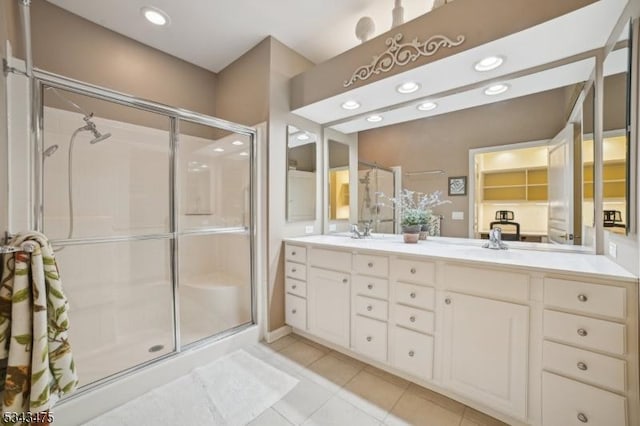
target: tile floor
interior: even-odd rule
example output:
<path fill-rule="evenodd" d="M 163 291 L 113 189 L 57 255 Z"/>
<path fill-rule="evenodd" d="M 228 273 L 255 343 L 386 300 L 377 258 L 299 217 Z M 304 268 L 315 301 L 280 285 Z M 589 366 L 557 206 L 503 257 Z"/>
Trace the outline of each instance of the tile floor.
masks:
<path fill-rule="evenodd" d="M 458 402 L 356 360 L 297 335 L 288 335 L 268 345 L 263 342 L 248 349 L 251 354 L 297 378 L 299 382 L 291 391 L 249 424 L 255 426 L 323 425 L 394 425 L 455 426 L 496 426 L 505 424 Z"/>

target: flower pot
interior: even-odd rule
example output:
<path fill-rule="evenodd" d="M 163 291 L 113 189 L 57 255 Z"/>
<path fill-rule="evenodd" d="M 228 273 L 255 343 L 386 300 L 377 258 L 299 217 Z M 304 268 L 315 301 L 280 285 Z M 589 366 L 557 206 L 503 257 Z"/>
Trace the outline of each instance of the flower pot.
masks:
<path fill-rule="evenodd" d="M 426 240 L 428 235 L 428 225 L 426 224 L 422 224 L 421 227 L 419 235 L 419 239 L 422 240 Z"/>
<path fill-rule="evenodd" d="M 402 229 L 404 241 L 406 243 L 416 243 L 418 242 L 421 226 L 422 225 L 402 225 Z"/>
<path fill-rule="evenodd" d="M 420 234 L 421 233 L 404 233 L 403 235 L 404 243 L 410 243 L 414 244 L 418 242 Z"/>

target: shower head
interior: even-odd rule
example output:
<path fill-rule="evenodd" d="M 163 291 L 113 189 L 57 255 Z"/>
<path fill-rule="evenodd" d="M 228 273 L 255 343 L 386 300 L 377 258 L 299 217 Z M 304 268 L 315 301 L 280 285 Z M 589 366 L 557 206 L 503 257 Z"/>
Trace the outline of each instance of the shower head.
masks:
<path fill-rule="evenodd" d="M 43 154 L 44 154 L 45 158 L 48 157 L 49 157 L 55 153 L 59 147 L 59 145 L 55 144 L 45 150 Z"/>
<path fill-rule="evenodd" d="M 93 116 L 93 112 L 89 114 L 82 118 L 86 123 L 85 130 L 89 130 L 93 133 L 94 139 L 90 141 L 90 144 L 94 144 L 102 141 L 110 137 L 112 133 L 107 133 L 103 134 L 97 130 L 95 123 L 91 120 Z"/>
<path fill-rule="evenodd" d="M 105 140 L 111 136 L 111 133 L 109 133 L 101 134 L 99 131 L 95 130 L 93 131 L 94 137 L 94 139 L 90 141 L 90 144 L 95 144 L 97 143 Z"/>

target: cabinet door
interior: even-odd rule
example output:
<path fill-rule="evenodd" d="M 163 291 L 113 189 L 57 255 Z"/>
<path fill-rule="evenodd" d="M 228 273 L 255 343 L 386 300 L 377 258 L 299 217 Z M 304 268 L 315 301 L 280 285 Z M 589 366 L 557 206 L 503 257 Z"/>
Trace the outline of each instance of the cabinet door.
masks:
<path fill-rule="evenodd" d="M 443 377 L 444 385 L 458 393 L 485 404 L 512 416 L 522 418 L 526 417 L 527 380 L 528 370 L 529 308 L 525 306 L 455 293 L 444 293 Z"/>
<path fill-rule="evenodd" d="M 350 320 L 350 274 L 330 271 L 319 268 L 312 267 L 310 272 L 309 281 L 307 286 L 308 322 L 309 332 L 319 337 L 349 348 Z"/>

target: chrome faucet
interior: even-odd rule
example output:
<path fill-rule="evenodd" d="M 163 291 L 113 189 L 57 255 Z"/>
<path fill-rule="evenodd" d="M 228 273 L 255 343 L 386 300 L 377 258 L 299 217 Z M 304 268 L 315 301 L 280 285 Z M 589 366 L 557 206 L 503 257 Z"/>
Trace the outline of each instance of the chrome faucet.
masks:
<path fill-rule="evenodd" d="M 370 237 L 371 235 L 372 225 L 372 221 L 368 221 L 364 223 L 364 230 L 360 231 L 357 224 L 352 224 L 351 227 L 351 234 L 352 232 L 351 238 L 358 239 L 362 239 L 366 237 Z"/>
<path fill-rule="evenodd" d="M 483 245 L 484 248 L 494 249 L 499 250 L 497 249 L 502 249 L 506 250 L 508 247 L 501 239 L 501 235 L 502 231 L 500 227 L 496 227 L 489 231 L 489 242 Z"/>

